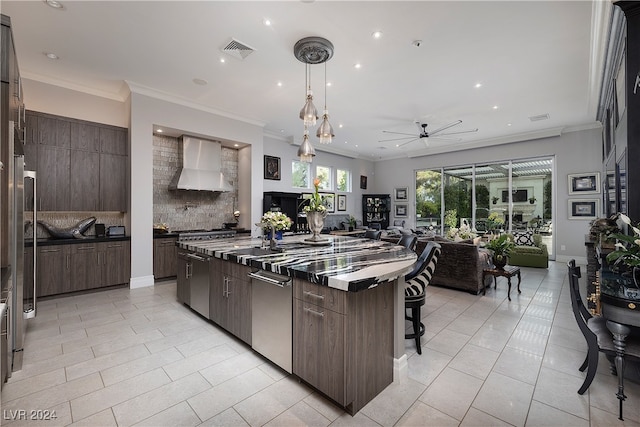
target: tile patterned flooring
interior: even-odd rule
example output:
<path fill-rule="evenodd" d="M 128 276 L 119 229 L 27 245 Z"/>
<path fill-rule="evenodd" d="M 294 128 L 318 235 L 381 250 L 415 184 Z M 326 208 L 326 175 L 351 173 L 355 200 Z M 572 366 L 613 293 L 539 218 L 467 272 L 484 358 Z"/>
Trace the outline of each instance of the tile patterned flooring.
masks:
<path fill-rule="evenodd" d="M 396 381 L 353 417 L 251 351 L 248 347 L 175 301 L 175 282 L 160 282 L 153 288 L 113 290 L 41 301 L 37 318 L 30 321 L 26 338 L 23 369 L 14 373 L 2 392 L 2 425 L 145 426 L 260 426 L 331 426 L 640 426 L 640 385 L 626 381 L 625 422 L 617 420 L 616 377 L 609 375 L 607 360 L 601 357 L 598 372 L 588 392 L 581 396 L 576 393 L 585 375 L 578 371 L 587 347 L 571 313 L 565 264 L 551 262 L 548 270 L 523 268 L 522 295 L 512 290 L 512 303 L 506 299 L 506 279 L 498 278 L 498 288 L 479 296 L 431 286 L 423 312 L 427 331 L 423 339 L 423 354 L 418 356 L 411 341 L 407 341 L 408 378 Z M 55 411 L 56 418 L 48 421 L 20 420 L 21 410 Z"/>

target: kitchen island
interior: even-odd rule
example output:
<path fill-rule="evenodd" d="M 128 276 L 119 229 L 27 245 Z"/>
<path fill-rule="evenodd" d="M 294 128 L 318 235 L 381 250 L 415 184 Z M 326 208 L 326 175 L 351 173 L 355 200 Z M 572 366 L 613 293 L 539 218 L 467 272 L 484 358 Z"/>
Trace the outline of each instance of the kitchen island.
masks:
<path fill-rule="evenodd" d="M 261 247 L 261 239 L 242 238 L 178 243 L 178 299 L 249 344 L 258 352 L 318 390 L 353 414 L 359 410 L 396 378 L 406 373 L 406 358 L 404 348 L 404 275 L 410 271 L 417 258 L 414 252 L 388 242 L 349 237 L 327 236 L 327 245 L 313 245 L 304 241 L 309 235 L 286 236 L 274 250 Z M 277 341 L 276 352 L 264 347 L 265 336 L 275 332 L 274 336 L 266 341 Z M 283 351 L 288 361 L 279 357 Z"/>

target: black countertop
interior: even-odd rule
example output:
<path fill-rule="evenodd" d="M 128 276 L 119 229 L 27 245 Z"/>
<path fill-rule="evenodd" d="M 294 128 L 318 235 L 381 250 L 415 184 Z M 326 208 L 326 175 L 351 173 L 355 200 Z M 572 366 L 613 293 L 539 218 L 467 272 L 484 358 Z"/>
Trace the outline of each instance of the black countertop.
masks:
<path fill-rule="evenodd" d="M 37 239 L 37 245 L 40 246 L 63 245 L 71 244 L 96 243 L 102 242 L 123 241 L 130 241 L 130 236 L 97 237 L 93 236 L 90 236 L 83 239 L 77 239 L 73 238 L 69 239 L 55 239 L 49 238 L 41 239 Z M 33 247 L 33 239 L 24 239 L 24 247 Z"/>
<path fill-rule="evenodd" d="M 354 292 L 364 290 L 405 275 L 411 270 L 417 258 L 415 252 L 392 243 L 361 238 L 334 236 L 327 235 L 328 246 L 317 246 L 303 242 L 310 234 L 302 235 L 286 236 L 278 245 L 283 252 L 273 252 L 260 250 L 261 239 L 246 237 L 205 241 L 177 242 L 179 248 L 287 276 L 294 277 L 341 290 Z"/>

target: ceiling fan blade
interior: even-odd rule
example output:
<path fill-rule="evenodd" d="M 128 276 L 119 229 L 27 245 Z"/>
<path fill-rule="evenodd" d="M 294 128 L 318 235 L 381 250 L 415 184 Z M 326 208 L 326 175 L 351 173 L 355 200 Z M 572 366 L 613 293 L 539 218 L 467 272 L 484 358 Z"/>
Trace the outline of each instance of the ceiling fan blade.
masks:
<path fill-rule="evenodd" d="M 431 132 L 428 132 L 429 137 L 430 136 L 449 128 L 457 125 L 462 123 L 462 120 L 458 120 L 454 122 L 444 126 Z"/>
<path fill-rule="evenodd" d="M 412 139 L 418 138 L 418 137 L 414 135 L 409 137 L 394 138 L 392 139 L 378 140 L 378 142 L 386 142 L 403 140 L 410 139 L 414 138 Z"/>
<path fill-rule="evenodd" d="M 478 128 L 475 129 L 462 131 L 456 132 L 451 132 L 439 134 L 438 136 L 451 135 L 469 133 L 473 133 L 478 131 Z"/>
<path fill-rule="evenodd" d="M 421 138 L 417 137 L 411 140 L 398 145 L 397 147 L 401 147 L 415 141 L 420 139 Z"/>
<path fill-rule="evenodd" d="M 394 134 L 403 135 L 407 135 L 412 137 L 416 137 L 415 133 L 404 133 L 388 131 L 383 130 L 382 132 L 385 133 Z"/>

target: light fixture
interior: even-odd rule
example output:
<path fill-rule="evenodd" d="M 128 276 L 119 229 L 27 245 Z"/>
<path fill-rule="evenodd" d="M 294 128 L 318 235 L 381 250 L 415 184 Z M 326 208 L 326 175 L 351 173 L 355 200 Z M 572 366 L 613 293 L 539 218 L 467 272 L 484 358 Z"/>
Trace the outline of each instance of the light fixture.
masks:
<path fill-rule="evenodd" d="M 44 0 L 45 4 L 55 9 L 61 10 L 65 8 L 64 7 L 62 3 L 58 1 L 54 0 Z"/>
<path fill-rule="evenodd" d="M 304 134 L 303 141 L 298 150 L 298 155 L 301 161 L 310 163 L 315 155 L 315 151 L 309 139 L 309 127 L 315 126 L 318 116 L 317 110 L 313 104 L 313 96 L 311 88 L 311 65 L 313 65 L 325 63 L 325 102 L 322 123 L 318 129 L 317 135 L 320 139 L 320 143 L 330 143 L 334 135 L 333 130 L 328 120 L 328 111 L 326 103 L 326 89 L 327 85 L 326 74 L 326 63 L 333 55 L 333 46 L 331 42 L 323 38 L 314 36 L 301 39 L 294 45 L 294 54 L 297 59 L 305 64 L 305 83 L 306 99 L 305 104 L 301 110 L 299 116 L 303 120 L 304 128 Z"/>
<path fill-rule="evenodd" d="M 309 134 L 307 129 L 305 128 L 303 139 L 303 141 L 298 150 L 297 154 L 299 157 L 300 161 L 304 162 L 311 163 L 313 158 L 315 155 L 315 150 L 311 144 L 309 140 Z"/>
<path fill-rule="evenodd" d="M 48 52 L 43 52 L 43 53 L 48 59 L 55 60 L 59 59 L 58 55 L 54 54 L 56 53 Z"/>
<path fill-rule="evenodd" d="M 329 115 L 326 103 L 326 86 L 327 88 L 326 79 L 326 61 L 325 63 L 325 98 L 323 114 L 323 119 L 321 125 L 318 127 L 316 135 L 318 137 L 321 144 L 328 144 L 332 142 L 332 139 L 335 135 L 333 131 L 332 127 L 328 120 Z"/>

